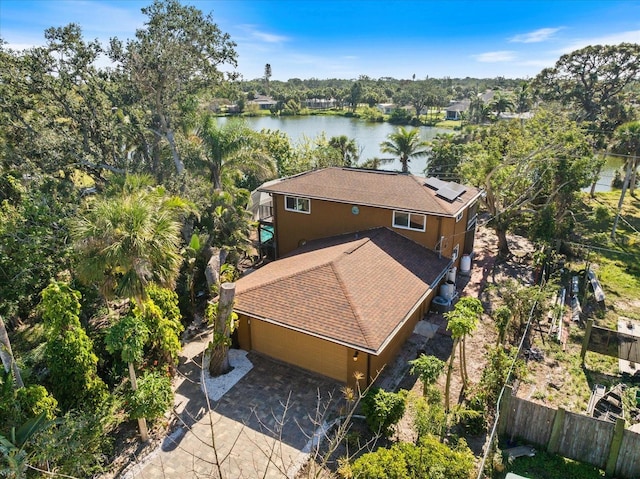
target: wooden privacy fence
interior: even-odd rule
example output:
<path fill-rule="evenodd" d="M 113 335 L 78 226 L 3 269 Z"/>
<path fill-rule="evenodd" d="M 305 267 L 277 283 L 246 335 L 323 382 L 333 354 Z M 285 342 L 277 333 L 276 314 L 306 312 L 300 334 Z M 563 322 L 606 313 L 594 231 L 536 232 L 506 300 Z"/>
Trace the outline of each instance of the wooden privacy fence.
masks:
<path fill-rule="evenodd" d="M 572 413 L 561 408 L 555 409 L 513 396 L 511 387 L 507 387 L 502 399 L 498 432 L 502 437 L 518 438 L 528 443 L 534 444 L 552 453 L 581 462 L 593 465 L 605 470 L 608 475 L 620 478 L 634 479 L 640 477 L 640 434 L 624 429 L 625 421 L 621 419 L 614 423 L 597 419 L 581 414 Z"/>

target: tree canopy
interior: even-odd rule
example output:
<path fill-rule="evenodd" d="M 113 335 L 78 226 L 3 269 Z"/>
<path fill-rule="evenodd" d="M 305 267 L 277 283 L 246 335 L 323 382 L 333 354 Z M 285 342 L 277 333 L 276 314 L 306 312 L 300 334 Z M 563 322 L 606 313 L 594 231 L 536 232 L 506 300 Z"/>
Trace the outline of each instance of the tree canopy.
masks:
<path fill-rule="evenodd" d="M 124 44 L 116 38 L 111 39 L 109 57 L 118 64 L 118 73 L 123 76 L 134 96 L 150 114 L 145 122 L 154 134 L 152 142 L 153 166 L 159 162 L 158 144 L 162 138 L 168 142 L 177 175 L 184 173 L 184 164 L 175 140 L 175 131 L 182 119 L 182 108 L 190 97 L 205 88 L 213 87 L 224 79 L 219 67 L 226 64 L 236 66 L 235 42 L 215 24 L 211 15 L 204 16 L 196 7 L 183 5 L 177 0 L 156 0 L 153 4 L 141 10 L 148 18 L 145 27 L 136 31 L 135 39 L 129 40 Z"/>
<path fill-rule="evenodd" d="M 490 223 L 497 233 L 501 254 L 509 254 L 509 249 L 506 238 L 506 233 L 516 220 L 542 218 L 541 211 L 551 212 L 545 231 L 539 230 L 539 234 L 550 240 L 569 224 L 561 221 L 569 215 L 572 202 L 577 192 L 590 184 L 601 160 L 596 157 L 585 131 L 574 122 L 550 111 L 540 110 L 534 118 L 521 125 L 517 122 L 501 122 L 477 131 L 467 149 L 467 159 L 461 163 L 459 170 L 462 177 L 472 184 L 484 189 L 485 194 L 483 202 L 490 216 Z"/>
<path fill-rule="evenodd" d="M 624 103 L 624 94 L 627 87 L 640 79 L 640 44 L 622 43 L 618 45 L 592 45 L 561 56 L 553 68 L 544 69 L 535 79 L 534 83 L 544 100 L 555 100 L 575 108 L 574 114 L 577 120 L 582 121 L 594 122 L 612 129 L 624 120 L 626 107 Z"/>

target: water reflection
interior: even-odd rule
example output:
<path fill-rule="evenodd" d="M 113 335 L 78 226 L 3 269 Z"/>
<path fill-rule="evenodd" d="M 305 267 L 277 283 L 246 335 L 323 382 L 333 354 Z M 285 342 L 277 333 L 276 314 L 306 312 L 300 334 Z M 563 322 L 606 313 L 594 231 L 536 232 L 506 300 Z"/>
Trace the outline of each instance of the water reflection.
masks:
<path fill-rule="evenodd" d="M 361 152 L 360 157 L 360 163 L 372 158 L 388 158 L 389 154 L 381 153 L 379 144 L 386 140 L 388 135 L 396 131 L 397 126 L 387 123 L 372 123 L 357 119 L 334 116 L 266 117 L 245 117 L 248 126 L 257 131 L 264 129 L 279 130 L 287 134 L 294 145 L 300 142 L 305 138 L 314 139 L 324 132 L 327 138 L 343 135 L 355 140 Z M 450 133 L 453 131 L 447 129 L 428 127 L 419 127 L 422 140 L 431 140 L 439 133 Z M 422 175 L 427 163 L 427 158 L 411 159 L 409 167 L 411 173 Z M 386 164 L 383 168 L 391 170 L 401 170 L 400 161 L 396 160 L 392 163 Z M 219 121 L 224 122 L 226 118 L 220 118 Z"/>
<path fill-rule="evenodd" d="M 388 135 L 396 131 L 397 126 L 387 123 L 372 123 L 357 119 L 338 116 L 320 116 L 278 117 L 266 116 L 244 118 L 248 126 L 257 131 L 264 129 L 279 130 L 287 134 L 294 145 L 298 144 L 306 138 L 314 139 L 324 132 L 327 138 L 343 135 L 355 140 L 361 152 L 360 163 L 375 157 L 386 158 L 390 155 L 380 152 L 380 143 L 386 140 Z M 611 191 L 611 184 L 617 170 L 623 167 L 623 161 L 617 157 L 608 157 L 596 186 L 596 191 Z M 432 127 L 419 127 L 423 140 L 430 140 L 440 133 L 452 133 L 452 130 Z M 427 163 L 428 158 L 411 159 L 409 167 L 411 173 L 422 175 Z M 396 160 L 384 166 L 386 170 L 401 170 L 400 161 Z M 224 123 L 228 118 L 219 118 L 219 122 Z M 591 187 L 587 187 L 583 191 L 589 191 Z"/>

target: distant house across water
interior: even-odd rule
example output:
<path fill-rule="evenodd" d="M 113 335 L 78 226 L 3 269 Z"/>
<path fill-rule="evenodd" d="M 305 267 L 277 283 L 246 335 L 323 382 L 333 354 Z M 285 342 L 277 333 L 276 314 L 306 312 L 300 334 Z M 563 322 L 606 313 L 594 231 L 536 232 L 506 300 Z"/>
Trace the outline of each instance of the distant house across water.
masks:
<path fill-rule="evenodd" d="M 277 101 L 270 97 L 265 95 L 257 95 L 254 99 L 249 101 L 248 103 L 258 105 L 260 110 L 270 110 L 277 105 Z"/>
<path fill-rule="evenodd" d="M 316 110 L 329 109 L 336 107 L 337 102 L 335 99 L 311 98 L 313 99 L 308 99 L 304 101 L 304 106 L 307 108 Z"/>
<path fill-rule="evenodd" d="M 465 100 L 454 102 L 446 108 L 446 112 L 445 119 L 448 120 L 455 120 L 453 121 L 461 120 L 463 115 L 469 110 L 470 104 L 470 100 Z"/>

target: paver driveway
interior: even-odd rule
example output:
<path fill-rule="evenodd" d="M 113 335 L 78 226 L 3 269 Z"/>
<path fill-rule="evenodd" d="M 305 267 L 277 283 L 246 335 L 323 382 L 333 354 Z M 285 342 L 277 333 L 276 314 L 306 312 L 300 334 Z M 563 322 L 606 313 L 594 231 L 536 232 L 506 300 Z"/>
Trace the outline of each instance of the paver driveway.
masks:
<path fill-rule="evenodd" d="M 176 391 L 176 411 L 183 426 L 166 438 L 160 447 L 129 470 L 124 477 L 146 479 L 159 478 L 178 479 L 219 477 L 216 462 L 221 464 L 223 478 L 275 478 L 292 477 L 306 458 L 304 450 L 317 427 L 315 415 L 318 405 L 324 405 L 332 396 L 331 407 L 334 412 L 341 400 L 339 383 L 272 360 L 251 352 L 247 357 L 253 364 L 253 368 L 219 400 L 211 403 L 212 413 L 208 412 L 205 395 L 200 386 L 200 363 L 208 338 L 201 338 L 184 346 L 180 363 L 180 382 Z"/>

